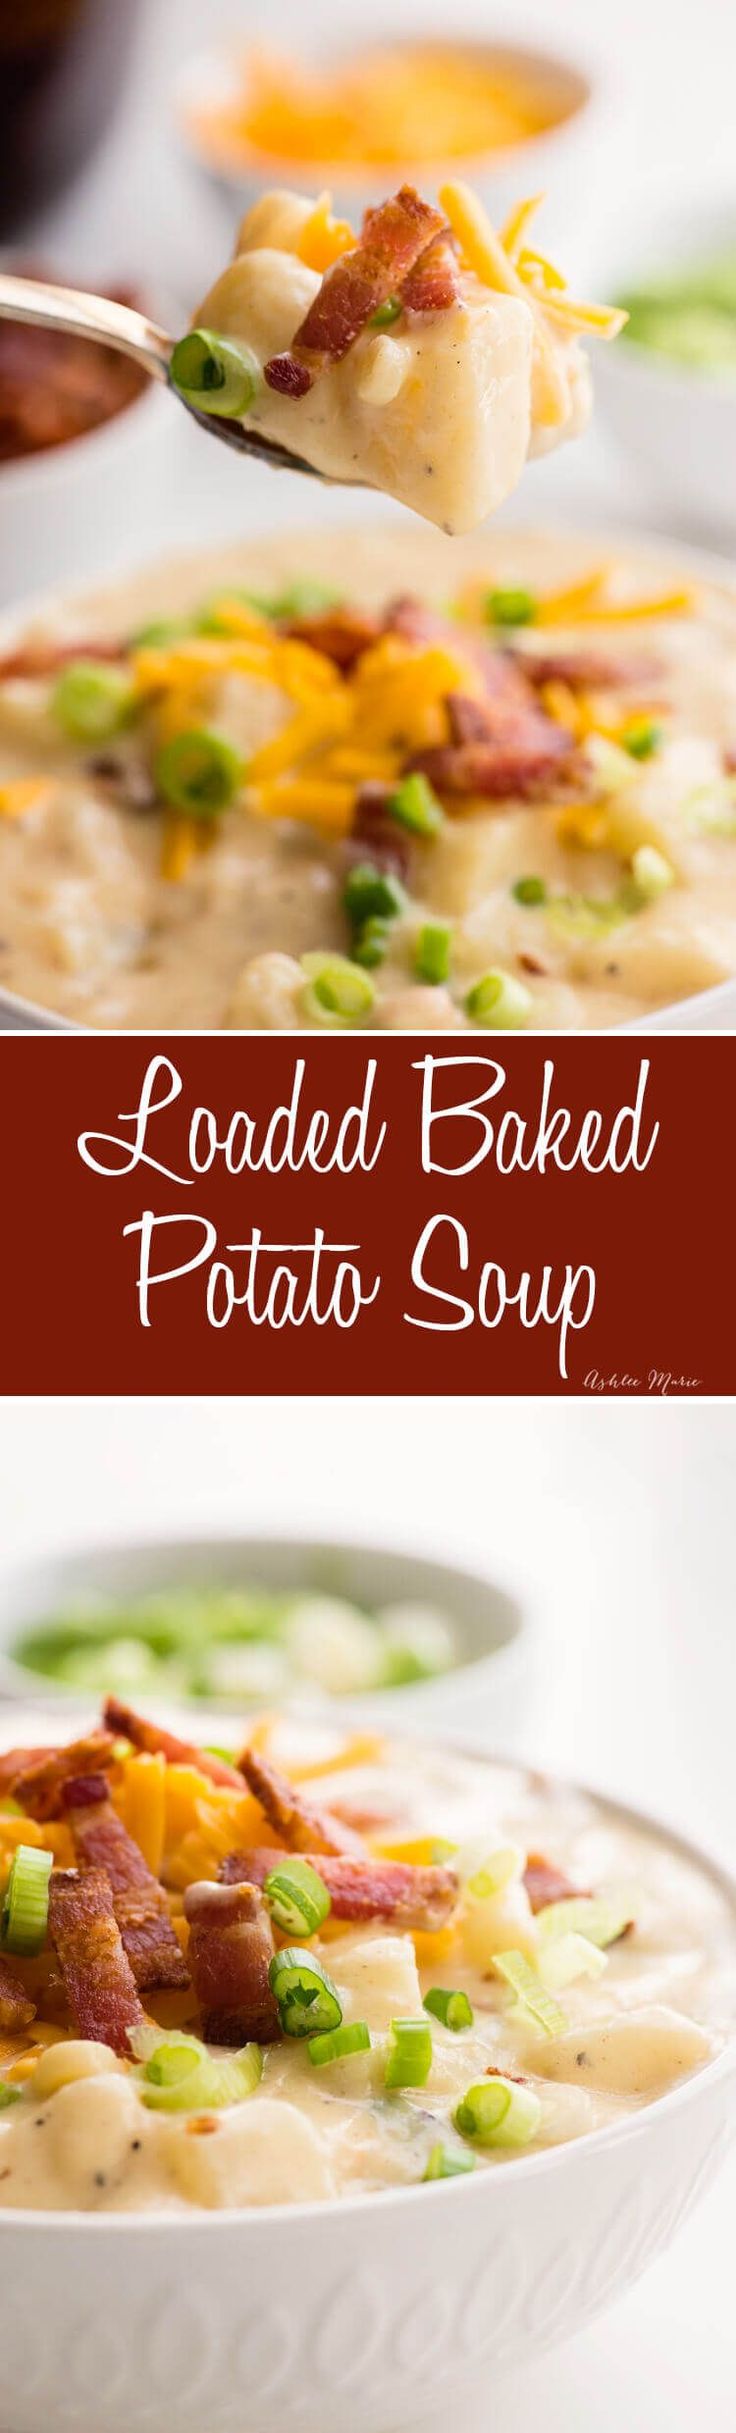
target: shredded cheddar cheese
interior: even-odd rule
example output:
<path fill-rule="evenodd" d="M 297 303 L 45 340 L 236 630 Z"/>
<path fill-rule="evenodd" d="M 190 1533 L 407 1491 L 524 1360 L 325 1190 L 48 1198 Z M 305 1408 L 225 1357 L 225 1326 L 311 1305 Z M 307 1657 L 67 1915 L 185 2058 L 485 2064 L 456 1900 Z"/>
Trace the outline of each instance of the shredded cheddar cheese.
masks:
<path fill-rule="evenodd" d="M 320 195 L 309 217 L 304 223 L 294 246 L 296 255 L 315 271 L 321 274 L 356 243 L 355 233 L 349 223 L 335 218 L 332 213 L 332 195 L 326 191 Z"/>
<path fill-rule="evenodd" d="M 54 782 L 48 775 L 23 779 L 10 780 L 0 785 L 0 816 L 9 820 L 22 819 L 31 812 L 44 806 L 54 790 Z"/>

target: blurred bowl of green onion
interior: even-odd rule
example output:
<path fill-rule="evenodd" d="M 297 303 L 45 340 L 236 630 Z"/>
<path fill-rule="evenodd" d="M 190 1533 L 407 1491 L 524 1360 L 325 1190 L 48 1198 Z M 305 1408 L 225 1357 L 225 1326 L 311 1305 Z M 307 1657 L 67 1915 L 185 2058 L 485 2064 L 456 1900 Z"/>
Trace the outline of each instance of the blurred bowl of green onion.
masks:
<path fill-rule="evenodd" d="M 210 1538 L 89 1549 L 30 1564 L 0 1579 L 0 1696 L 66 1701 L 111 1693 L 167 1707 L 198 1704 L 238 1717 L 245 1707 L 352 1700 L 371 1719 L 424 1708 L 464 1718 L 487 1690 L 494 1729 L 506 1728 L 525 1674 L 528 1618 L 517 1596 L 486 1578 L 424 1555 L 368 1546 L 303 1538 Z"/>
<path fill-rule="evenodd" d="M 637 187 L 630 216 L 617 210 L 608 257 L 597 261 L 596 271 L 612 301 L 628 310 L 629 320 L 616 350 L 596 349 L 596 397 L 599 416 L 643 474 L 651 498 L 672 510 L 677 529 L 717 539 L 736 535 L 736 182 L 730 191 L 707 200 L 702 191 L 689 198 Z"/>

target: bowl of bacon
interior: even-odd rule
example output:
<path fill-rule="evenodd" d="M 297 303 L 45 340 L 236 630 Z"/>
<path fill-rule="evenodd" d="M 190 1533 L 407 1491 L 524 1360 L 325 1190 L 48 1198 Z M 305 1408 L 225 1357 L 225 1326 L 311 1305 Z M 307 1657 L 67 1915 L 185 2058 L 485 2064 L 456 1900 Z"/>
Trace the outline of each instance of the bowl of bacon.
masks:
<path fill-rule="evenodd" d="M 45 2433 L 49 2422 L 84 2433 L 167 2433 L 172 2424 L 226 2433 L 337 2433 L 432 2422 L 493 2389 L 494 2378 L 578 2328 L 622 2291 L 666 2243 L 710 2176 L 731 2130 L 736 2002 L 736 1889 L 721 1867 L 675 1834 L 612 1802 L 466 1750 L 299 1721 L 242 1723 L 228 1752 L 192 1743 L 112 1698 L 98 1721 L 81 1714 L 68 1741 L 31 1710 L 0 1757 L 0 2227 L 4 2410 L 14 2433 Z"/>

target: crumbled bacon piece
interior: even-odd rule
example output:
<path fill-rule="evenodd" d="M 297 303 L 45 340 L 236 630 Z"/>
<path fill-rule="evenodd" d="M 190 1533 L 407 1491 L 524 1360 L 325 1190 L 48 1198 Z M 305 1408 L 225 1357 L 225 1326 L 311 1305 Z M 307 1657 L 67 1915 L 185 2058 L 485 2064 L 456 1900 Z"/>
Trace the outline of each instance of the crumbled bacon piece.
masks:
<path fill-rule="evenodd" d="M 401 289 L 401 301 L 404 308 L 421 314 L 447 310 L 456 302 L 459 292 L 460 275 L 457 254 L 453 241 L 447 231 L 443 231 L 429 245 L 405 280 Z"/>
<path fill-rule="evenodd" d="M 392 788 L 379 780 L 367 780 L 360 786 L 355 801 L 351 834 L 347 842 L 347 855 L 350 862 L 370 860 L 373 865 L 385 871 L 389 871 L 403 880 L 407 877 L 411 862 L 411 843 L 407 832 L 401 828 L 388 809 Z"/>
<path fill-rule="evenodd" d="M 91 1869 L 83 1873 L 55 1870 L 50 1879 L 49 1930 L 61 1967 L 65 1989 L 75 2027 L 82 2038 L 109 2045 L 118 2054 L 129 2055 L 128 2032 L 144 2025 L 144 2014 L 114 1913 L 112 1889 L 103 1869 Z"/>
<path fill-rule="evenodd" d="M 237 2046 L 250 2039 L 263 2043 L 274 2041 L 281 2033 L 277 2006 L 269 1984 L 268 1968 L 275 1949 L 270 1923 L 259 1889 L 249 1883 L 215 1884 L 203 1882 L 190 1885 L 184 1895 L 184 1912 L 190 1928 L 189 1959 L 206 2041 Z"/>
<path fill-rule="evenodd" d="M 523 1881 L 532 1910 L 535 1915 L 552 1903 L 573 1898 L 590 1897 L 589 1893 L 569 1880 L 563 1870 L 537 1852 L 528 1855 Z"/>
<path fill-rule="evenodd" d="M 0 2030 L 11 2033 L 19 2032 L 26 2028 L 34 2017 L 36 2006 L 28 1996 L 25 1988 L 14 1976 L 4 1957 L 0 1957 Z"/>
<path fill-rule="evenodd" d="M 378 616 L 346 605 L 300 617 L 295 617 L 279 621 L 279 632 L 287 637 L 303 641 L 329 659 L 344 672 L 350 671 L 360 657 L 377 639 L 382 629 Z"/>
<path fill-rule="evenodd" d="M 289 396 L 303 396 L 324 366 L 341 360 L 377 309 L 396 293 L 401 294 L 403 284 L 435 237 L 445 233 L 445 221 L 435 208 L 423 202 L 414 189 L 406 185 L 383 205 L 365 213 L 360 240 L 330 267 L 288 350 L 265 363 L 265 380 L 272 389 Z"/>
<path fill-rule="evenodd" d="M 115 1915 L 135 1981 L 140 1991 L 188 1986 L 189 1972 L 173 1927 L 164 1890 L 148 1868 L 142 1854 L 113 1809 L 105 1777 L 91 1775 L 65 1784 L 62 1796 L 62 1809 L 71 1829 L 76 1855 L 81 1868 L 104 1869 L 111 1887 Z"/>
<path fill-rule="evenodd" d="M 0 1754 L 0 1796 L 9 1796 L 13 1794 L 14 1786 L 20 1777 L 47 1757 L 49 1753 L 48 1746 L 29 1748 L 15 1747 Z"/>
<path fill-rule="evenodd" d="M 519 650 L 516 654 L 516 664 L 521 667 L 534 687 L 538 688 L 554 681 L 564 683 L 573 691 L 618 689 L 632 684 L 647 685 L 661 676 L 661 664 L 651 652 L 634 662 L 616 659 L 593 650 L 577 649 L 556 649 L 552 646 L 548 652 L 543 647 L 538 651 Z"/>
<path fill-rule="evenodd" d="M 118 662 L 124 659 L 126 645 L 120 640 L 107 640 L 101 637 L 86 637 L 72 642 L 31 640 L 11 653 L 0 656 L 0 682 L 20 679 L 41 680 L 61 672 L 66 665 L 80 659 L 107 662 Z"/>
<path fill-rule="evenodd" d="M 111 1731 L 99 1730 L 62 1748 L 47 1750 L 17 1778 L 14 1784 L 14 1794 L 26 1812 L 38 1822 L 47 1821 L 59 1814 L 66 1782 L 87 1774 L 101 1774 L 112 1761 L 114 1749 L 114 1735 Z"/>
<path fill-rule="evenodd" d="M 355 1854 L 365 1857 L 365 1850 L 360 1838 L 349 1826 L 341 1824 L 329 1810 L 312 1803 L 292 1782 L 267 1760 L 247 1746 L 240 1757 L 242 1773 L 268 1820 L 287 1848 L 296 1851 L 334 1856 Z"/>
<path fill-rule="evenodd" d="M 143 1718 L 115 1697 L 107 1697 L 104 1709 L 105 1722 L 113 1733 L 128 1740 L 140 1751 L 152 1754 L 163 1754 L 167 1762 L 193 1766 L 216 1784 L 243 1791 L 242 1773 L 205 1749 L 185 1741 Z"/>
<path fill-rule="evenodd" d="M 545 731 L 530 718 L 515 736 L 455 746 L 435 746 L 412 755 L 406 770 L 422 772 L 442 797 L 449 798 L 448 807 L 466 798 L 479 797 L 489 800 L 526 799 L 534 795 L 558 766 L 568 747 L 569 739 L 550 721 L 544 720 Z"/>
<path fill-rule="evenodd" d="M 453 745 L 461 745 L 489 739 L 490 706 L 484 701 L 472 696 L 454 692 L 445 697 L 450 729 L 450 738 Z"/>
<path fill-rule="evenodd" d="M 457 1899 L 458 1880 L 453 1870 L 444 1866 L 419 1866 L 376 1858 L 328 1857 L 310 1852 L 309 1861 L 330 1894 L 332 1913 L 336 1919 L 358 1921 L 380 1918 L 408 1931 L 436 1932 L 446 1924 Z M 231 1854 L 221 1863 L 220 1878 L 224 1883 L 248 1882 L 262 1887 L 269 1873 L 283 1861 L 283 1851 L 259 1848 Z"/>

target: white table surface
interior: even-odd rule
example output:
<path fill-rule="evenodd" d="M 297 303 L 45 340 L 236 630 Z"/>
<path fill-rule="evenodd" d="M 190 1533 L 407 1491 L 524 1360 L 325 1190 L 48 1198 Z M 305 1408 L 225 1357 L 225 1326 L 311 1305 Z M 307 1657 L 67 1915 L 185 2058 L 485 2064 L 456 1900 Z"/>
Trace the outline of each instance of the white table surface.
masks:
<path fill-rule="evenodd" d="M 727 1850 L 735 1839 L 736 1541 L 733 1518 L 736 1417 L 731 1406 L 392 1401 L 0 1401 L 0 1542 L 5 1562 L 104 1537 L 283 1526 L 374 1537 L 475 1563 L 519 1584 L 541 1611 L 530 1754 L 640 1801 Z M 530 2433 L 537 2416 L 558 2433 L 694 2433 L 733 2433 L 736 2384 L 733 2291 L 735 2169 L 727 2169 L 671 2251 L 609 2316 L 513 2385 L 494 2411 L 492 2433 Z M 492 1718 L 473 1714 L 472 1730 L 492 1733 Z M 468 2433 L 491 2433 L 483 2415 Z"/>

